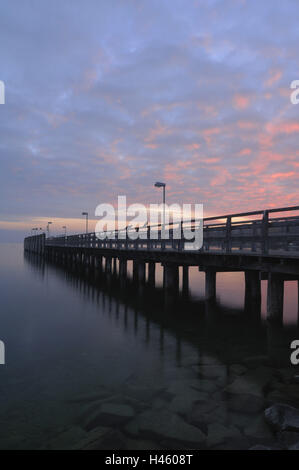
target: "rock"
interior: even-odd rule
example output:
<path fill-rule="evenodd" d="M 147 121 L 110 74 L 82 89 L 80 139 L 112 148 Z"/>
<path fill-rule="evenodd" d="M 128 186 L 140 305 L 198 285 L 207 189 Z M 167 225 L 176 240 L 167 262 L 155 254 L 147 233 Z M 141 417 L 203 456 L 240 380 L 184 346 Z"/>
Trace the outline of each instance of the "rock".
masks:
<path fill-rule="evenodd" d="M 213 423 L 208 426 L 207 447 L 213 447 L 228 441 L 229 440 L 233 441 L 233 439 L 239 439 L 243 437 L 240 432 L 235 426 L 231 426 L 227 427 L 217 423 Z M 233 442 L 232 445 L 233 448 Z"/>
<path fill-rule="evenodd" d="M 247 367 L 244 366 L 240 364 L 232 364 L 229 368 L 230 374 L 238 375 L 242 375 L 247 371 Z"/>
<path fill-rule="evenodd" d="M 279 431 L 294 431 L 299 432 L 299 409 L 283 404 L 276 404 L 271 406 L 265 410 L 265 417 L 266 421 L 274 430 Z"/>
<path fill-rule="evenodd" d="M 270 364 L 270 360 L 269 360 L 268 356 L 262 355 L 258 356 L 252 356 L 245 358 L 243 362 L 250 368 L 255 368 L 262 365 L 266 366 Z"/>
<path fill-rule="evenodd" d="M 14 436 L 9 435 L 11 436 L 2 437 L 0 440 L 0 450 L 21 450 L 28 449 L 32 448 L 32 443 L 29 441 L 31 440 L 27 441 L 22 436 L 18 435 L 12 435 Z M 48 448 L 43 446 L 41 450 L 47 449 Z"/>
<path fill-rule="evenodd" d="M 297 384 L 277 384 L 276 388 L 284 398 L 290 402 L 291 402 L 295 403 L 299 405 L 299 385 Z"/>
<path fill-rule="evenodd" d="M 275 405 L 273 404 L 279 403 L 286 404 L 291 406 L 294 405 L 293 401 L 288 397 L 284 395 L 283 394 L 283 393 L 277 390 L 274 390 L 267 395 L 267 397 L 266 401 L 268 406 Z"/>
<path fill-rule="evenodd" d="M 132 437 L 136 438 L 140 436 L 139 432 L 139 428 L 138 423 L 136 419 L 133 419 L 126 424 L 123 429 L 125 433 Z"/>
<path fill-rule="evenodd" d="M 86 418 L 84 425 L 84 428 L 88 431 L 99 426 L 110 426 L 121 425 L 125 423 L 134 417 L 134 411 L 132 407 L 128 405 L 120 404 L 108 403 L 104 403 Z"/>
<path fill-rule="evenodd" d="M 73 446 L 72 450 L 103 450 L 126 449 L 125 441 L 123 437 L 119 432 L 107 427 L 97 427 L 88 433 L 87 436 L 75 445 Z"/>
<path fill-rule="evenodd" d="M 107 398 L 103 398 L 94 402 L 91 404 L 87 404 L 82 406 L 81 409 L 81 413 L 79 417 L 77 419 L 77 424 L 84 428 L 87 420 L 89 420 L 90 416 L 97 412 L 104 403 L 108 402 L 116 402 L 121 399 L 120 395 L 111 395 Z"/>
<path fill-rule="evenodd" d="M 200 392 L 193 389 L 187 389 L 185 393 L 175 396 L 169 405 L 169 409 L 179 414 L 185 414 L 190 413 L 191 410 L 195 403 L 200 402 L 198 401 L 202 400 L 202 396 Z"/>
<path fill-rule="evenodd" d="M 216 383 L 211 381 L 211 380 L 202 379 L 198 382 L 198 386 L 197 389 L 202 392 L 208 393 L 209 394 L 213 393 L 218 390 L 218 387 Z"/>
<path fill-rule="evenodd" d="M 263 417 L 264 416 L 258 416 L 250 425 L 245 427 L 244 430 L 245 435 L 253 439 L 259 439 L 264 441 L 267 440 L 273 440 L 273 434 L 267 425 Z"/>
<path fill-rule="evenodd" d="M 131 439 L 126 439 L 127 449 L 128 450 L 135 450 L 133 451 L 140 450 L 163 450 L 163 448 L 158 444 L 154 442 L 149 440 Z"/>
<path fill-rule="evenodd" d="M 278 369 L 276 373 L 280 380 L 285 383 L 289 383 L 291 382 L 293 377 L 294 377 L 294 371 L 293 366 L 292 368 L 288 368 Z"/>
<path fill-rule="evenodd" d="M 246 429 L 253 425 L 254 421 L 255 421 L 256 415 L 240 413 L 241 412 L 235 412 L 229 411 L 227 414 L 227 420 L 223 423 L 225 424 L 228 422 L 233 425 L 235 425 L 238 429 L 242 429 L 244 433 Z"/>
<path fill-rule="evenodd" d="M 152 409 L 158 410 L 167 408 L 169 404 L 169 402 L 165 401 L 165 400 L 158 397 L 159 398 L 154 399 L 154 401 L 152 403 Z"/>
<path fill-rule="evenodd" d="M 277 435 L 279 441 L 284 448 L 287 449 L 297 450 L 299 446 L 299 435 L 297 432 L 283 431 Z"/>
<path fill-rule="evenodd" d="M 188 416 L 188 422 L 193 425 L 199 428 L 204 432 L 206 433 L 207 429 L 207 425 L 211 421 L 207 419 L 207 415 L 212 411 L 218 406 L 218 403 L 213 400 L 205 400 L 194 405 L 191 412 Z"/>
<path fill-rule="evenodd" d="M 205 356 L 200 357 L 197 362 L 201 365 L 221 365 L 221 363 L 217 358 L 210 356 L 205 355 Z"/>
<path fill-rule="evenodd" d="M 245 374 L 235 379 L 232 384 L 228 385 L 224 390 L 229 393 L 240 394 L 249 394 L 254 395 L 258 397 L 263 397 L 265 388 L 272 376 L 272 369 L 264 367 L 260 367 L 254 370 L 246 372 Z"/>
<path fill-rule="evenodd" d="M 226 406 L 222 403 L 220 403 L 217 407 L 210 412 L 205 414 L 204 415 L 204 422 L 207 424 L 217 423 L 221 424 L 225 424 L 227 421 L 227 410 Z"/>
<path fill-rule="evenodd" d="M 171 382 L 167 389 L 167 393 L 173 395 L 185 394 L 188 390 L 192 389 L 196 390 L 200 390 L 201 383 L 200 379 L 190 379 L 185 381 L 177 380 Z"/>
<path fill-rule="evenodd" d="M 191 366 L 193 365 L 197 365 L 199 362 L 199 358 L 198 354 L 194 354 L 194 355 L 187 356 L 183 356 L 181 359 L 181 365 L 185 367 Z"/>
<path fill-rule="evenodd" d="M 202 377 L 206 379 L 214 379 L 225 378 L 227 374 L 226 369 L 226 367 L 221 365 L 202 365 L 198 366 L 193 366 L 193 370 L 197 373 Z"/>
<path fill-rule="evenodd" d="M 110 395 L 112 395 L 107 390 L 103 390 L 96 393 L 91 394 L 87 394 L 75 397 L 76 398 L 69 399 L 68 398 L 67 403 L 76 403 L 80 404 L 89 403 L 96 401 L 98 401 L 104 398 L 106 398 Z"/>
<path fill-rule="evenodd" d="M 250 444 L 247 439 L 243 436 L 242 437 L 234 439 L 235 440 L 229 440 L 212 448 L 214 450 L 248 450 Z"/>
<path fill-rule="evenodd" d="M 86 437 L 87 433 L 81 427 L 77 426 L 73 426 L 61 432 L 46 444 L 45 449 L 54 450 L 58 450 L 71 449 L 73 446 Z"/>
<path fill-rule="evenodd" d="M 288 446 L 288 450 L 299 450 L 299 442 L 297 442 L 297 443 L 289 447 Z"/>
<path fill-rule="evenodd" d="M 280 449 L 278 447 L 274 447 L 263 445 L 254 445 L 256 446 L 252 446 L 249 450 L 276 450 Z"/>
<path fill-rule="evenodd" d="M 258 396 L 244 393 L 242 394 L 228 394 L 228 398 L 226 401 L 228 409 L 230 410 L 247 414 L 253 414 L 257 413 L 263 409 L 264 405 L 264 401 L 263 397 Z"/>
<path fill-rule="evenodd" d="M 195 404 L 192 410 L 192 416 L 198 415 L 198 416 L 203 414 L 208 413 L 215 409 L 218 405 L 219 404 L 215 401 L 211 399 L 212 400 L 207 400 L 199 402 L 200 403 Z"/>
<path fill-rule="evenodd" d="M 144 412 L 137 417 L 136 421 L 138 424 L 139 431 L 144 437 L 152 439 L 164 439 L 174 441 L 179 445 L 185 445 L 198 448 L 199 445 L 203 445 L 205 441 L 205 435 L 200 430 L 184 421 L 184 420 L 174 413 L 169 412 L 167 409 L 163 411 L 148 411 Z"/>
<path fill-rule="evenodd" d="M 125 384 L 122 389 L 123 395 L 123 396 L 127 396 L 139 401 L 144 402 L 151 402 L 153 398 L 154 397 L 164 389 L 160 387 L 147 387 L 135 384 Z"/>

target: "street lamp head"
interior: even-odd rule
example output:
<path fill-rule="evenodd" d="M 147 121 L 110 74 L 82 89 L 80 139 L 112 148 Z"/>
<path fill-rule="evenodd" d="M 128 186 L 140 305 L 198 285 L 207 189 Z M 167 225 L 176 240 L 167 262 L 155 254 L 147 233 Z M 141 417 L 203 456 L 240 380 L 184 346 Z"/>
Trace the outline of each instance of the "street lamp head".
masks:
<path fill-rule="evenodd" d="M 88 215 L 88 212 L 82 212 L 82 215 Z"/>
<path fill-rule="evenodd" d="M 159 187 L 164 187 L 167 185 L 165 183 L 161 182 L 157 182 L 153 185 L 156 187 L 161 188 Z"/>
<path fill-rule="evenodd" d="M 52 224 L 51 220 L 49 223 L 48 221 L 48 224 Z"/>

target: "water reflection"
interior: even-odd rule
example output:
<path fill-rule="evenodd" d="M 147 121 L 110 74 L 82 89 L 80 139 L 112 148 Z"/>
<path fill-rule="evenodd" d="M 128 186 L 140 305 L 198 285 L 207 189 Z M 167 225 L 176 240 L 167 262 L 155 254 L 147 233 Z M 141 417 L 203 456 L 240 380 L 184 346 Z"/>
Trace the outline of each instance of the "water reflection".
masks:
<path fill-rule="evenodd" d="M 248 431 L 261 416 L 266 396 L 257 400 L 249 394 L 252 387 L 260 383 L 260 372 L 264 376 L 276 368 L 289 367 L 289 343 L 297 337 L 298 330 L 287 323 L 284 328 L 266 324 L 262 316 L 244 308 L 244 280 L 240 273 L 218 275 L 216 300 L 207 302 L 203 298 L 203 274 L 194 268 L 190 269 L 188 294 L 181 281 L 179 294 L 172 305 L 165 305 L 162 269 L 156 269 L 157 288 L 146 285 L 141 289 L 132 279 L 132 264 L 128 265 L 128 277 L 126 281 L 118 275 L 119 267 L 108 277 L 98 269 L 46 262 L 44 258 L 26 253 L 22 266 L 22 247 L 8 249 L 0 247 L 3 262 L 0 268 L 0 289 L 4 307 L 1 316 L 1 339 L 5 340 L 8 365 L 0 369 L 0 448 L 38 448 L 47 446 L 62 429 L 73 429 L 82 413 L 82 404 L 94 406 L 93 396 L 103 395 L 110 403 L 132 407 L 135 419 L 147 414 L 167 417 L 170 413 L 201 430 L 207 438 L 205 446 L 214 448 L 225 443 L 215 441 L 213 426 L 217 424 L 227 429 L 231 448 L 247 448 L 255 437 Z M 122 424 L 117 427 L 127 448 L 148 445 L 171 447 L 176 439 L 181 438 L 176 448 L 188 447 L 184 434 L 162 441 L 153 434 L 145 434 L 151 442 L 144 443 L 144 436 L 133 435 L 132 429 Z M 228 391 L 242 373 L 246 374 L 247 386 L 245 396 L 232 398 Z M 244 399 L 257 407 L 249 414 L 244 413 Z M 243 437 L 231 438 L 232 428 Z M 80 432 L 86 432 L 86 424 L 80 422 Z M 119 448 L 117 438 L 110 445 Z M 257 362 L 257 370 L 251 367 Z"/>
<path fill-rule="evenodd" d="M 163 356 L 165 330 L 175 338 L 175 355 L 178 366 L 181 362 L 182 343 L 186 342 L 203 352 L 217 356 L 223 361 L 232 360 L 241 361 L 247 355 L 267 355 L 281 364 L 289 362 L 289 348 L 290 338 L 296 338 L 297 331 L 290 320 L 294 320 L 293 307 L 284 328 L 274 327 L 263 320 L 263 315 L 251 304 L 242 308 L 232 306 L 231 297 L 234 293 L 234 302 L 239 303 L 244 297 L 244 289 L 240 284 L 242 273 L 220 273 L 217 288 L 217 300 L 206 301 L 193 293 L 199 277 L 191 273 L 188 295 L 181 288 L 181 293 L 170 306 L 165 305 L 164 291 L 162 285 L 163 276 L 158 272 L 159 281 L 155 289 L 149 285 L 141 286 L 133 278 L 131 265 L 128 271 L 129 275 L 124 282 L 115 271 L 108 275 L 92 267 L 84 267 L 62 264 L 51 264 L 34 254 L 26 253 L 25 260 L 27 265 L 44 279 L 46 271 L 50 270 L 81 293 L 85 301 L 102 303 L 102 314 L 108 313 L 108 317 L 117 321 L 121 320 L 124 331 L 142 335 L 146 344 L 151 345 L 151 327 L 159 330 L 159 351 Z M 224 305 L 221 300 L 226 289 L 230 295 L 228 305 Z M 144 333 L 140 331 L 141 326 L 138 321 L 140 317 L 144 320 Z"/>

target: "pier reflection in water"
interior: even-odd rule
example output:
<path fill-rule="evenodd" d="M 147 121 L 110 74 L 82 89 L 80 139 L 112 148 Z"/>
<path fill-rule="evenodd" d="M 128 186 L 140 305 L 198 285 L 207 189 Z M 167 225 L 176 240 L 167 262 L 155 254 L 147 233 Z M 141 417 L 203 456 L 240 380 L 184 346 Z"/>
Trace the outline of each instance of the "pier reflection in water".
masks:
<path fill-rule="evenodd" d="M 2 335 L 8 351 L 9 364 L 1 371 L 1 407 L 0 448 L 71 447 L 84 440 L 94 428 L 104 425 L 114 432 L 103 445 L 112 448 L 182 448 L 247 448 L 256 443 L 273 441 L 272 433 L 263 423 L 263 409 L 276 393 L 280 374 L 297 372 L 290 365 L 290 342 L 297 337 L 296 313 L 295 283 L 290 283 L 286 300 L 285 327 L 279 327 L 265 323 L 263 306 L 261 314 L 244 305 L 243 277 L 240 273 L 225 273 L 217 278 L 217 301 L 202 301 L 202 273 L 191 268 L 188 293 L 181 283 L 179 295 L 165 304 L 161 272 L 156 273 L 157 287 L 134 283 L 130 265 L 126 282 L 118 273 L 118 265 L 114 266 L 109 276 L 93 268 L 50 263 L 35 255 L 26 255 L 24 267 L 19 261 L 20 251 L 16 250 L 9 263 L 16 264 L 18 286 L 13 290 L 13 275 L 3 294 L 6 310 L 2 315 Z M 109 405 L 110 412 L 95 414 L 103 402 Z M 236 384 L 243 376 L 246 389 L 234 390 Z M 167 428 L 167 419 L 174 419 L 173 431 Z"/>

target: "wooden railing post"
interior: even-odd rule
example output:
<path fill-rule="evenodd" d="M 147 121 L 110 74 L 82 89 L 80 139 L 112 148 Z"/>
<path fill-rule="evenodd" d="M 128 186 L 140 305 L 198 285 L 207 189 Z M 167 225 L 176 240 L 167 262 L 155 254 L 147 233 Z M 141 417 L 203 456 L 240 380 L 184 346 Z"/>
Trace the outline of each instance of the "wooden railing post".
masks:
<path fill-rule="evenodd" d="M 184 247 L 184 232 L 183 223 L 185 222 L 181 221 L 180 226 L 180 234 L 179 247 L 179 251 L 183 251 Z"/>
<path fill-rule="evenodd" d="M 229 216 L 227 217 L 226 228 L 226 252 L 230 252 L 232 247 L 231 230 L 231 217 Z"/>
<path fill-rule="evenodd" d="M 149 250 L 153 247 L 151 247 L 150 232 L 150 226 L 147 226 L 147 249 Z"/>
<path fill-rule="evenodd" d="M 268 230 L 269 214 L 267 210 L 265 210 L 263 215 L 262 224 L 262 252 L 263 254 L 267 254 L 268 253 L 269 245 L 268 234 Z"/>

